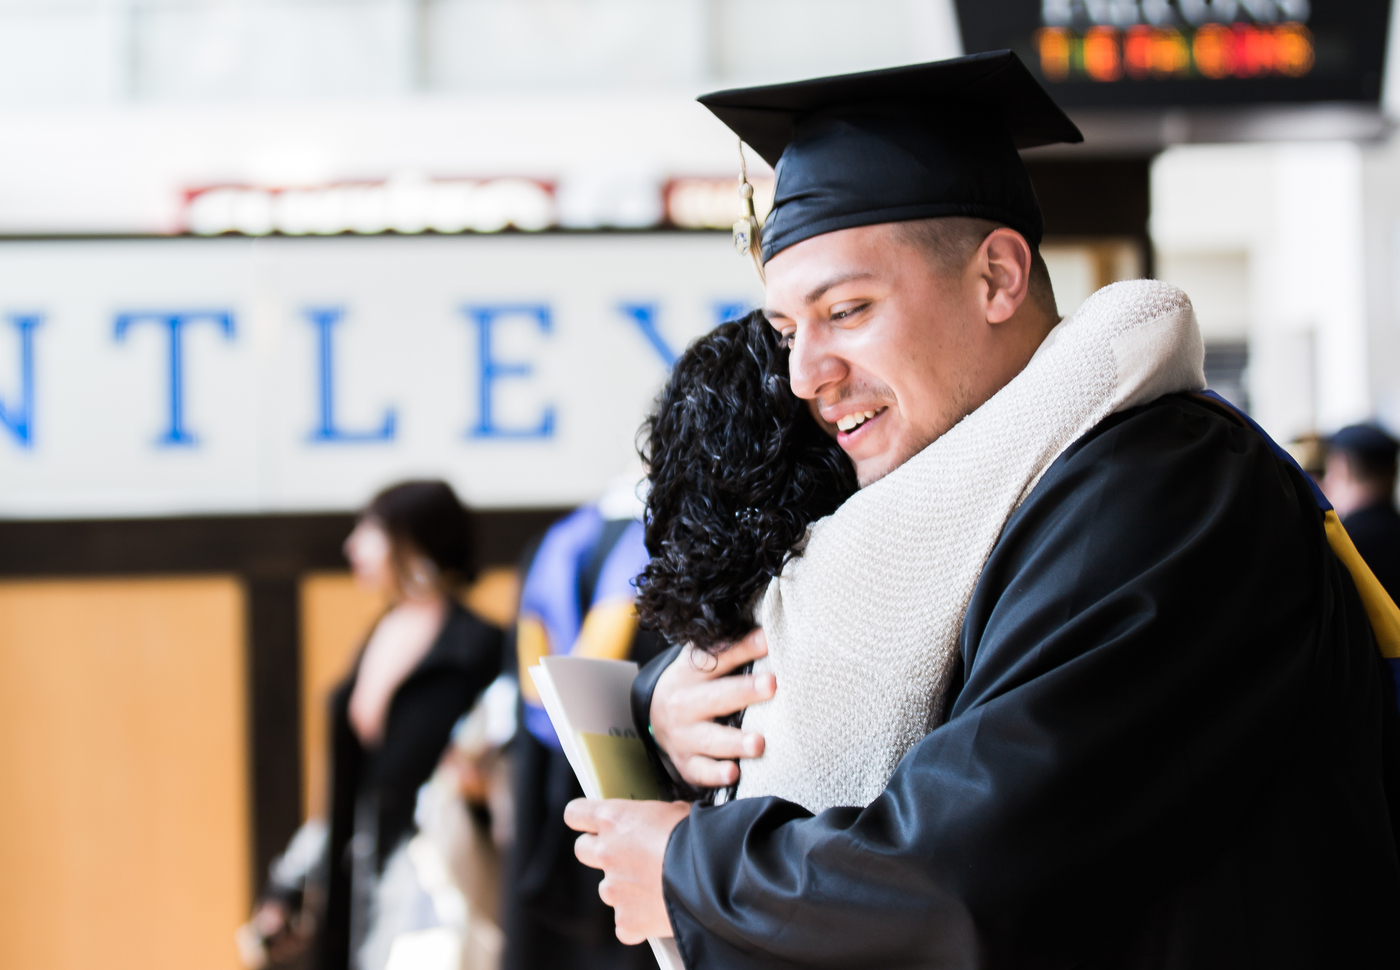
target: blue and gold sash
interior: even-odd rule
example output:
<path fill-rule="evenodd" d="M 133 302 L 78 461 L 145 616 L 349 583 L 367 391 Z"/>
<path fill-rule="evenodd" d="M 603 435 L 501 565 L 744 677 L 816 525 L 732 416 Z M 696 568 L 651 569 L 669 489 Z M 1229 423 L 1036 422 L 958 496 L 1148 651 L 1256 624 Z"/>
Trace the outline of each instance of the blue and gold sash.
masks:
<path fill-rule="evenodd" d="M 1277 457 L 1293 466 L 1310 486 L 1313 496 L 1323 514 L 1325 534 L 1333 553 L 1350 574 L 1360 597 L 1378 647 L 1390 670 L 1400 697 L 1400 610 L 1356 549 L 1336 512 L 1314 479 L 1304 471 L 1287 451 L 1280 446 L 1255 422 L 1240 410 L 1213 391 L 1203 391 L 1197 396 L 1224 410 L 1260 435 Z"/>

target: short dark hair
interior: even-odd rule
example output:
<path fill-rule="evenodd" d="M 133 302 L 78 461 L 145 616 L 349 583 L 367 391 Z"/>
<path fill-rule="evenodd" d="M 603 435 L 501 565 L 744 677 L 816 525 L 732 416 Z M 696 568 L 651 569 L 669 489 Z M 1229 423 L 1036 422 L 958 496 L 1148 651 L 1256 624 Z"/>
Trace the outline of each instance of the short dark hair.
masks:
<path fill-rule="evenodd" d="M 649 486 L 644 539 L 652 558 L 638 582 L 637 612 L 644 627 L 660 631 L 668 640 L 716 651 L 753 628 L 752 612 L 758 596 L 803 540 L 809 523 L 832 512 L 858 488 L 853 466 L 837 443 L 816 423 L 805 402 L 795 397 L 788 381 L 788 350 L 760 311 L 725 324 L 693 342 L 681 356 L 642 429 L 641 455 L 648 467 Z"/>
<path fill-rule="evenodd" d="M 1400 447 L 1400 443 L 1376 423 L 1365 423 L 1346 426 L 1329 437 L 1326 441 L 1327 451 L 1342 454 L 1346 459 L 1352 477 L 1362 483 L 1384 485 L 1388 483 L 1393 487 L 1397 470 L 1397 451 Z"/>
<path fill-rule="evenodd" d="M 1342 448 L 1333 449 L 1345 457 L 1353 478 L 1362 483 L 1383 485 L 1388 483 L 1393 486 L 1397 476 L 1397 459 L 1394 453 L 1388 454 Z"/>
<path fill-rule="evenodd" d="M 450 585 L 466 584 L 475 579 L 477 570 L 474 555 L 474 532 L 471 514 L 447 483 L 439 480 L 416 480 L 395 484 L 378 493 L 365 509 L 364 515 L 373 518 L 382 525 L 394 545 L 393 554 L 395 566 L 401 568 L 407 555 L 416 552 L 426 556 Z"/>
<path fill-rule="evenodd" d="M 948 270 L 961 269 L 990 233 L 998 228 L 1008 228 L 1003 224 L 991 220 L 969 217 L 935 217 L 894 223 L 898 237 L 922 250 L 936 266 Z M 1031 246 L 1032 260 L 1027 296 L 1045 313 L 1055 320 L 1059 316 L 1048 268 L 1037 246 Z"/>

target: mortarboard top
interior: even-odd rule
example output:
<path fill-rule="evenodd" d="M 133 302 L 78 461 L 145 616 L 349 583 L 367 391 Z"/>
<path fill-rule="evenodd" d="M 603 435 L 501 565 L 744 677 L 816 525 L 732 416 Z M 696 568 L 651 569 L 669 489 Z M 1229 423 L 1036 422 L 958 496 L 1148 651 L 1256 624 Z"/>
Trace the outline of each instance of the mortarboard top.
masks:
<path fill-rule="evenodd" d="M 1371 424 L 1360 424 L 1344 427 L 1327 439 L 1327 447 L 1340 451 L 1353 453 L 1363 457 L 1381 461 L 1391 461 L 1395 460 L 1400 444 L 1381 428 Z"/>
<path fill-rule="evenodd" d="M 814 235 L 862 225 L 943 216 L 971 216 L 1002 222 L 1024 235 L 1033 247 L 1040 244 L 1043 222 L 1031 183 L 1016 150 L 1063 142 L 1082 143 L 1081 133 L 1012 51 L 1001 51 L 876 71 L 714 93 L 698 99 L 776 169 L 775 200 L 762 232 L 762 260 Z"/>

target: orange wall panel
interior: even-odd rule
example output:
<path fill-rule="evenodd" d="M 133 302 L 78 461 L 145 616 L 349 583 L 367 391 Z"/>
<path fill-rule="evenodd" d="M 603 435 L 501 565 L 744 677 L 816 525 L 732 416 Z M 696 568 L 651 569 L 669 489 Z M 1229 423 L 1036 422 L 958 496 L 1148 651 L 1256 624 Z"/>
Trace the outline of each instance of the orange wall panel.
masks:
<path fill-rule="evenodd" d="M 0 966 L 72 970 L 213 970 L 238 966 L 230 934 L 246 916 L 249 898 L 243 592 L 233 578 L 0 582 Z"/>
<path fill-rule="evenodd" d="M 328 722 L 327 703 L 330 692 L 346 675 L 358 651 L 365 641 L 372 625 L 386 607 L 385 599 L 358 587 L 348 572 L 310 574 L 302 579 L 300 593 L 301 631 L 302 720 L 304 817 L 323 816 L 326 809 Z"/>

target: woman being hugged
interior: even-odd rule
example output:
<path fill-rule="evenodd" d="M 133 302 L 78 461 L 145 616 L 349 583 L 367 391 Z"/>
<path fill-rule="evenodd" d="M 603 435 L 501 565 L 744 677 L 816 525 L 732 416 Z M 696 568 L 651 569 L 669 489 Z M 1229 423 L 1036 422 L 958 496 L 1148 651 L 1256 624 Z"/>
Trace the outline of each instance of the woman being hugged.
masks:
<path fill-rule="evenodd" d="M 811 523 L 834 512 L 858 488 L 854 469 L 829 430 L 815 418 L 808 403 L 795 397 L 788 382 L 788 348 L 761 312 L 755 312 L 740 320 L 724 324 L 692 343 L 677 362 L 644 427 L 643 456 L 649 471 L 646 542 L 652 559 L 639 580 L 638 614 L 643 626 L 660 631 L 672 644 L 688 644 L 698 663 L 717 663 L 722 650 L 757 626 L 757 607 L 770 582 L 803 547 Z M 676 780 L 676 794 L 694 798 L 702 793 Z M 724 720 L 737 727 L 742 714 Z"/>

